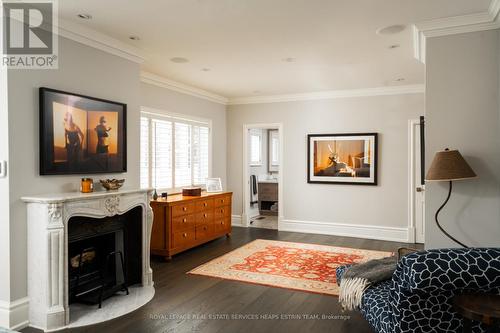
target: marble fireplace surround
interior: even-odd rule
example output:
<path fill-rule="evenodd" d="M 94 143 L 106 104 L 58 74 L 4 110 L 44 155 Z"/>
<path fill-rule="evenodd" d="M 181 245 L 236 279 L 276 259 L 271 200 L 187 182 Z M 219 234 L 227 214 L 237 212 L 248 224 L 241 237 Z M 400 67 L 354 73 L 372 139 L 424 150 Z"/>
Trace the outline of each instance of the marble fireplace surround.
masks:
<path fill-rule="evenodd" d="M 29 325 L 46 331 L 52 331 L 74 326 L 74 318 L 70 319 L 70 308 L 68 302 L 68 222 L 72 216 L 81 216 L 95 218 L 100 218 L 120 215 L 138 206 L 142 207 L 142 286 L 135 289 L 135 294 L 141 293 L 141 288 L 145 290 L 141 301 L 137 304 L 138 296 L 120 298 L 121 303 L 119 308 L 124 310 L 103 315 L 103 311 L 88 315 L 88 319 L 78 318 L 79 325 L 92 324 L 119 316 L 134 310 L 144 304 L 152 298 L 154 292 L 150 262 L 150 241 L 153 218 L 152 211 L 149 205 L 152 192 L 148 189 L 128 190 L 124 189 L 119 191 L 97 192 L 87 194 L 77 193 L 61 193 L 49 195 L 31 196 L 21 198 L 27 205 L 28 251 L 28 286 L 29 308 Z M 104 302 L 102 310 L 106 309 Z"/>

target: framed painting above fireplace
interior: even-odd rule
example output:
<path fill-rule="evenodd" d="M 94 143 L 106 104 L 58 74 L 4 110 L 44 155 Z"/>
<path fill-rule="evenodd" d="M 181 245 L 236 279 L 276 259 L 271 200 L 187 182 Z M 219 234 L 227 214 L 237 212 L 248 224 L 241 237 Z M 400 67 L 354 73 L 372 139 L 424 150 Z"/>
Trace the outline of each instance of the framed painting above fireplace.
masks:
<path fill-rule="evenodd" d="M 40 175 L 115 173 L 126 172 L 126 108 L 126 104 L 41 87 L 39 91 L 40 99 Z"/>
<path fill-rule="evenodd" d="M 378 137 L 377 133 L 350 133 L 346 134 L 308 134 L 308 183 L 354 184 L 361 185 L 377 185 L 377 153 Z"/>

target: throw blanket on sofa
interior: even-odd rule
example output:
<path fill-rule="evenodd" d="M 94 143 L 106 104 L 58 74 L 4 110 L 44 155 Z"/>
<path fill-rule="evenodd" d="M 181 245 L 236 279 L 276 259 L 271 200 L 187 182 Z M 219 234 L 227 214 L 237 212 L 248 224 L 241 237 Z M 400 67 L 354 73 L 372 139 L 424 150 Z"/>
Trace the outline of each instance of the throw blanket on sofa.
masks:
<path fill-rule="evenodd" d="M 361 302 L 364 291 L 372 285 L 389 279 L 391 278 L 396 268 L 397 262 L 397 257 L 395 256 L 385 258 L 372 260 L 362 264 L 357 264 L 350 267 L 343 274 L 340 284 L 339 301 L 344 309 L 351 310 L 357 309 L 361 306 Z"/>

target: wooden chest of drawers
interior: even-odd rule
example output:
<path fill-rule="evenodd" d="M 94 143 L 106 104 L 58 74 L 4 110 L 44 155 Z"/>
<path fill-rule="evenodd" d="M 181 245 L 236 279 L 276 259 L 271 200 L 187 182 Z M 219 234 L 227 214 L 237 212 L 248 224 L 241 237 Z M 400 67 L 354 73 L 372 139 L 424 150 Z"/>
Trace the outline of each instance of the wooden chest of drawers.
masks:
<path fill-rule="evenodd" d="M 193 197 L 189 196 L 175 195 L 170 196 L 166 199 L 159 198 L 150 202 L 154 215 L 154 219 L 151 238 L 151 254 L 164 256 L 168 261 L 175 254 L 225 235 L 230 237 L 231 229 L 231 206 L 232 192 L 224 192 L 222 193 L 203 193 L 202 196 Z"/>

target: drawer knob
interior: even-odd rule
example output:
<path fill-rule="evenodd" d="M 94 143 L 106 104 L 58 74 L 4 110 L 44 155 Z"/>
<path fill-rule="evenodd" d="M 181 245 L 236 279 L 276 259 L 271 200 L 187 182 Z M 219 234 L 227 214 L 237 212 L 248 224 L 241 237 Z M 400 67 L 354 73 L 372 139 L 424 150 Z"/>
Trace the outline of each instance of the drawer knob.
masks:
<path fill-rule="evenodd" d="M 205 226 L 202 228 L 205 230 L 207 230 L 207 227 Z"/>
<path fill-rule="evenodd" d="M 224 209 L 221 209 L 220 212 L 223 213 L 224 213 Z"/>
<path fill-rule="evenodd" d="M 206 206 L 207 208 L 207 203 L 206 202 L 203 204 L 205 208 Z"/>
<path fill-rule="evenodd" d="M 224 203 L 225 201 L 225 199 L 221 199 L 221 203 Z"/>
<path fill-rule="evenodd" d="M 187 207 L 183 207 L 183 211 L 187 211 Z"/>
<path fill-rule="evenodd" d="M 187 220 L 185 217 L 183 220 L 184 223 L 188 221 Z"/>
<path fill-rule="evenodd" d="M 205 212 L 203 216 L 206 218 L 208 217 L 206 216 L 208 216 Z"/>
<path fill-rule="evenodd" d="M 220 224 L 223 225 L 224 225 L 224 221 L 221 221 Z"/>
<path fill-rule="evenodd" d="M 183 237 L 186 238 L 187 237 L 187 233 L 183 233 Z"/>

